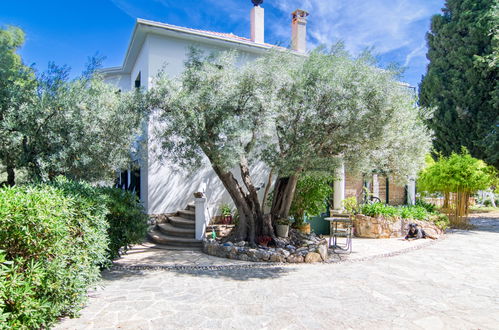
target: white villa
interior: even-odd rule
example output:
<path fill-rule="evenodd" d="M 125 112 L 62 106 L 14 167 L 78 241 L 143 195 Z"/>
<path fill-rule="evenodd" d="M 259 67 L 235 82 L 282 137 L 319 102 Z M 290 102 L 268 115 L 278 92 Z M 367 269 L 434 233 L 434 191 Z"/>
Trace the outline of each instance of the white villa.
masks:
<path fill-rule="evenodd" d="M 161 69 L 174 76 L 182 72 L 188 51 L 192 46 L 207 52 L 229 50 L 238 50 L 243 61 L 251 61 L 263 54 L 271 48 L 276 46 L 264 43 L 264 10 L 259 4 L 263 1 L 252 1 L 255 5 L 251 10 L 250 38 L 239 37 L 233 34 L 199 30 L 142 19 L 137 19 L 122 66 L 109 68 L 101 70 L 106 80 L 124 91 L 140 87 L 146 89 L 150 88 L 154 78 Z M 206 194 L 206 217 L 210 218 L 215 215 L 221 203 L 230 202 L 230 198 L 216 175 L 209 165 L 194 173 L 189 173 L 176 170 L 171 164 L 160 162 L 155 154 L 155 146 L 152 128 L 154 124 L 150 119 L 142 137 L 147 143 L 147 154 L 137 160 L 141 170 L 124 172 L 120 178 L 120 184 L 123 188 L 137 190 L 148 214 L 159 214 L 172 213 L 184 208 L 193 198 L 193 192 L 202 191 Z M 392 184 L 388 178 L 373 177 L 369 179 L 370 190 L 383 201 L 395 204 L 401 204 L 414 196 L 413 189 L 409 189 Z M 298 9 L 291 14 L 290 42 L 292 51 L 303 54 L 307 52 L 306 29 L 308 12 Z M 360 196 L 366 183 L 364 178 L 348 177 L 335 183 L 335 204 L 339 203 L 345 196 Z M 252 171 L 259 174 L 254 183 L 263 187 L 267 179 L 267 170 L 263 166 Z M 181 236 L 179 232 L 175 232 L 175 226 L 167 226 L 162 232 L 167 236 Z M 191 206 L 191 211 L 184 211 L 184 218 L 194 218 L 194 211 Z M 194 229 L 177 218 L 179 227 Z M 197 237 L 205 232 L 203 227 Z M 169 242 L 166 238 L 161 242 Z"/>

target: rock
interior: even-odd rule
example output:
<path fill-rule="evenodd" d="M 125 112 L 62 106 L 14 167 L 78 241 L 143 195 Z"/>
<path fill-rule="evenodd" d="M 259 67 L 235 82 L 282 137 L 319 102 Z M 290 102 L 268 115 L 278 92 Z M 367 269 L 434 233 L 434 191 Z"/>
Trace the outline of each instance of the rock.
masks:
<path fill-rule="evenodd" d="M 258 250 L 256 253 L 256 258 L 259 260 L 268 261 L 270 258 L 270 253 L 268 251 L 264 250 Z"/>
<path fill-rule="evenodd" d="M 281 240 L 278 240 L 275 242 L 277 247 L 280 248 L 284 248 L 286 244 L 286 243 Z"/>
<path fill-rule="evenodd" d="M 278 253 L 273 253 L 272 255 L 271 253 L 269 260 L 272 262 L 277 262 L 282 263 L 286 260 L 284 256 Z"/>
<path fill-rule="evenodd" d="M 244 254 L 239 254 L 238 256 L 238 260 L 245 261 L 249 261 L 249 259 L 248 255 Z"/>
<path fill-rule="evenodd" d="M 326 261 L 328 258 L 328 249 L 326 245 L 319 245 L 316 252 L 319 253 L 319 254 L 322 259 L 322 261 Z"/>
<path fill-rule="evenodd" d="M 317 250 L 317 245 L 315 244 L 311 244 L 313 245 L 309 245 L 308 248 L 309 251 L 315 252 L 316 248 Z"/>
<path fill-rule="evenodd" d="M 301 247 L 297 249 L 296 252 L 298 253 L 304 251 L 308 251 L 308 247 Z"/>
<path fill-rule="evenodd" d="M 310 252 L 306 255 L 305 260 L 306 263 L 311 263 L 320 262 L 323 260 L 320 254 L 315 252 Z"/>
<path fill-rule="evenodd" d="M 241 241 L 236 243 L 233 245 L 240 247 L 242 247 L 246 245 L 246 242 L 245 241 Z"/>
<path fill-rule="evenodd" d="M 295 254 L 291 254 L 291 255 L 287 257 L 287 261 L 290 263 L 303 263 L 304 261 L 304 260 L 303 256 Z"/>
<path fill-rule="evenodd" d="M 292 245 L 286 245 L 285 248 L 290 251 L 292 251 L 296 250 L 296 247 Z"/>
<path fill-rule="evenodd" d="M 249 260 L 254 261 L 258 261 L 258 257 L 257 256 L 258 250 L 256 249 L 250 249 L 247 251 L 247 255 L 249 258 Z"/>
<path fill-rule="evenodd" d="M 291 252 L 287 250 L 280 248 L 279 248 L 275 250 L 277 251 L 276 252 L 281 254 L 282 255 L 286 258 L 291 254 Z"/>

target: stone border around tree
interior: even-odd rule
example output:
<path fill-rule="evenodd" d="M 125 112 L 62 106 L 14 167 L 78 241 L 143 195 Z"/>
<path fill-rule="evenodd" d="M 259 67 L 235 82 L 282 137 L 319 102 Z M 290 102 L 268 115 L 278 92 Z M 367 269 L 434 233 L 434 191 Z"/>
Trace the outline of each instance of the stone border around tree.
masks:
<path fill-rule="evenodd" d="M 243 261 L 260 262 L 289 263 L 310 263 L 323 262 L 328 260 L 328 243 L 326 239 L 320 238 L 311 235 L 297 247 L 277 240 L 277 247 L 273 248 L 264 247 L 260 246 L 256 247 L 249 247 L 245 241 L 241 241 L 236 243 L 219 241 L 214 239 L 207 239 L 203 240 L 203 252 L 209 255 L 217 257 Z"/>

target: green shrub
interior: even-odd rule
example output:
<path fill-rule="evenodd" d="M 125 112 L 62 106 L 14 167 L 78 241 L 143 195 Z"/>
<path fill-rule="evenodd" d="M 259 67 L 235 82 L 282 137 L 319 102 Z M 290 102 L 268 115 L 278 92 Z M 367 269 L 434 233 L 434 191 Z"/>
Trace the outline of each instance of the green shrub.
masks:
<path fill-rule="evenodd" d="M 425 220 L 429 219 L 430 214 L 424 207 L 416 205 L 412 206 L 400 206 L 396 207 L 377 202 L 378 203 L 364 204 L 360 206 L 360 213 L 369 216 L 374 217 L 379 216 L 383 216 L 387 218 L 400 217 L 406 219 L 410 219 Z"/>
<path fill-rule="evenodd" d="M 100 270 L 99 266 L 107 260 L 107 223 L 105 219 L 106 210 L 91 203 L 82 196 L 72 197 L 56 187 L 45 185 L 5 188 L 0 189 L 0 247 L 4 252 L 4 259 L 13 262 L 6 266 L 3 262 L 2 272 L 6 272 L 2 279 L 0 294 L 0 319 L 7 320 L 3 323 L 9 328 L 34 328 L 49 327 L 60 315 L 74 315 L 81 307 L 85 299 L 87 288 L 99 279 Z"/>
<path fill-rule="evenodd" d="M 294 197 L 291 206 L 289 214 L 294 217 L 294 226 L 300 226 L 304 221 L 304 215 L 313 216 L 318 215 L 322 212 L 326 211 L 327 205 L 327 201 L 330 197 L 333 191 L 330 183 L 334 180 L 330 176 L 313 173 L 315 174 L 304 174 L 300 176 L 297 183 Z"/>
<path fill-rule="evenodd" d="M 435 225 L 443 230 L 447 229 L 450 225 L 450 221 L 448 216 L 444 214 L 435 214 L 430 216 L 430 221 L 432 221 Z"/>
<path fill-rule="evenodd" d="M 147 222 L 148 218 L 138 200 L 137 196 L 131 192 L 115 188 L 103 187 L 94 187 L 87 183 L 70 181 L 64 178 L 58 178 L 52 185 L 57 187 L 62 190 L 69 196 L 77 197 L 80 202 L 99 210 L 101 214 L 105 215 L 108 240 L 108 254 L 101 266 L 105 266 L 110 261 L 119 257 L 120 249 L 127 250 L 131 244 L 139 243 L 144 239 L 147 229 Z"/>
<path fill-rule="evenodd" d="M 430 214 L 427 210 L 427 209 L 421 206 L 416 205 L 412 205 L 410 206 L 405 206 L 399 207 L 400 214 L 401 218 L 408 219 L 426 220 L 429 218 Z"/>
<path fill-rule="evenodd" d="M 437 210 L 437 208 L 435 204 L 429 203 L 422 199 L 417 199 L 416 202 L 416 206 L 419 206 L 425 208 L 428 213 L 435 213 Z"/>
<path fill-rule="evenodd" d="M 120 250 L 126 251 L 130 245 L 142 242 L 146 234 L 148 217 L 145 212 L 137 197 L 134 193 L 114 188 L 101 188 L 100 191 L 107 196 L 106 204 L 109 211 L 106 217 L 109 224 L 108 235 L 110 240 L 109 245 L 109 257 L 111 260 L 119 257 Z"/>
<path fill-rule="evenodd" d="M 81 308 L 85 300 L 87 289 L 100 278 L 100 269 L 110 264 L 111 260 L 118 256 L 121 248 L 127 249 L 130 244 L 140 242 L 146 234 L 147 218 L 136 198 L 132 193 L 112 188 L 102 188 L 58 178 L 54 183 L 0 189 L 0 251 L 0 302 L 0 330 L 4 324 L 6 328 L 47 328 L 59 317 L 65 315 L 74 316 Z"/>
<path fill-rule="evenodd" d="M 344 208 L 347 213 L 353 214 L 357 214 L 359 210 L 359 206 L 357 200 L 358 199 L 354 196 L 346 198 L 345 198 L 342 203 Z"/>
<path fill-rule="evenodd" d="M 399 216 L 399 211 L 393 206 L 387 205 L 383 203 L 377 202 L 375 203 L 370 203 L 364 204 L 360 206 L 360 213 L 370 217 L 383 216 L 389 218 Z"/>

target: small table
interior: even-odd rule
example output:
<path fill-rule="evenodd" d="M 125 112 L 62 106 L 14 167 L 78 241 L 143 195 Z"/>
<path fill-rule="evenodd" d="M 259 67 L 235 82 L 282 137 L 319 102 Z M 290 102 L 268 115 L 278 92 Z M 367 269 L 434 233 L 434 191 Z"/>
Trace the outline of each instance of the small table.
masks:
<path fill-rule="evenodd" d="M 337 250 L 343 252 L 347 253 L 351 253 L 352 249 L 352 242 L 353 222 L 348 215 L 342 214 L 338 214 L 331 217 L 327 217 L 323 220 L 330 221 L 330 232 L 329 247 L 332 248 L 334 253 L 337 253 Z M 345 243 L 339 243 L 338 240 L 339 236 L 345 238 Z M 343 228 L 338 228 L 338 224 L 344 224 Z"/>

